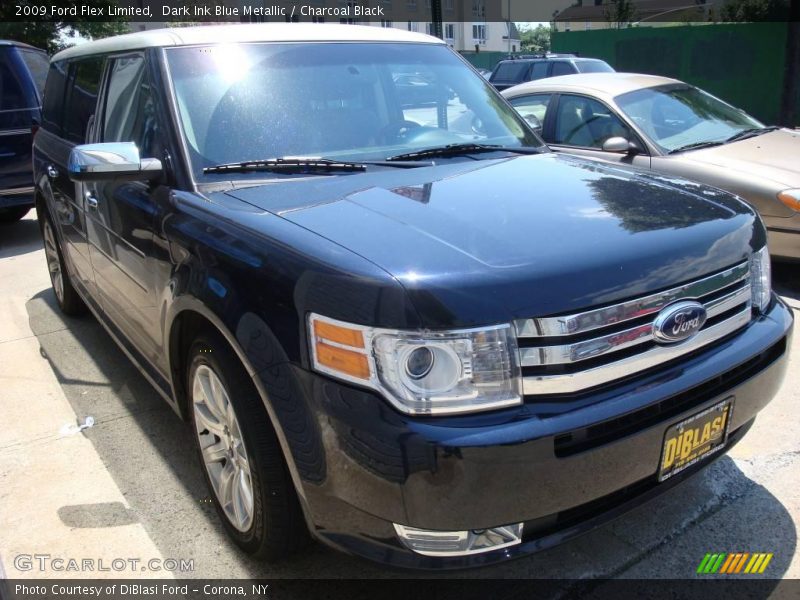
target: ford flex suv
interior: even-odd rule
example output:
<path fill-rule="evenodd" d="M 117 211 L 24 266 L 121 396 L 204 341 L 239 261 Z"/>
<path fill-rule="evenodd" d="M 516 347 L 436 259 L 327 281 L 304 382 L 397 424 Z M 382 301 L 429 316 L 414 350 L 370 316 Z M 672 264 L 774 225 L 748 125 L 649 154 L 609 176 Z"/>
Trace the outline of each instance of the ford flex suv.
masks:
<path fill-rule="evenodd" d="M 770 289 L 770 264 L 763 223 L 750 207 L 729 193 L 618 166 L 552 153 L 496 91 L 439 39 L 391 29 L 291 24 L 221 26 L 145 32 L 87 43 L 56 54 L 47 79 L 43 124 L 34 141 L 36 199 L 55 296 L 64 313 L 92 312 L 159 393 L 192 428 L 197 454 L 220 517 L 232 539 L 247 552 L 268 559 L 283 557 L 311 537 L 353 554 L 398 566 L 439 569 L 479 565 L 521 556 L 575 535 L 689 478 L 740 440 L 782 383 L 793 316 Z M 409 72 L 425 80 L 429 94 L 416 103 L 398 83 Z"/>

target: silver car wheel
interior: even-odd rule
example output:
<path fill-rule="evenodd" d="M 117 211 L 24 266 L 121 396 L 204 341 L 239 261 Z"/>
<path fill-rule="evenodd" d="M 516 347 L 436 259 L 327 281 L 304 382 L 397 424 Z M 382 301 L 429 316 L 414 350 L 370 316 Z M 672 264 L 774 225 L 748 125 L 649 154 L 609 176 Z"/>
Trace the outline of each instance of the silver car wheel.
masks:
<path fill-rule="evenodd" d="M 241 532 L 249 530 L 253 522 L 254 500 L 250 464 L 239 425 L 228 392 L 215 372 L 207 365 L 199 365 L 195 371 L 193 379 L 193 406 L 195 426 L 205 467 L 217 499 L 230 523 Z"/>
<path fill-rule="evenodd" d="M 47 263 L 54 291 L 59 302 L 63 304 L 64 296 L 64 289 L 63 272 L 54 233 L 49 221 L 45 220 L 43 227 L 43 233 L 46 256 Z"/>

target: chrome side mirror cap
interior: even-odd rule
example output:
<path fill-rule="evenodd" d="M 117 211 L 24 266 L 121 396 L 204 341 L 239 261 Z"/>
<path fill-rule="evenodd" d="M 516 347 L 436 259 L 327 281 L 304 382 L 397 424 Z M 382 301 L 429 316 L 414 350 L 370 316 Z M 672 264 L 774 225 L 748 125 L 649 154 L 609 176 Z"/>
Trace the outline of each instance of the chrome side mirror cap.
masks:
<path fill-rule="evenodd" d="M 68 173 L 71 180 L 80 182 L 93 181 L 122 180 L 146 180 L 153 179 L 161 175 L 163 168 L 160 160 L 153 158 L 142 159 L 135 143 L 131 142 L 112 142 L 80 145 L 73 148 L 70 154 L 68 166 Z"/>
<path fill-rule="evenodd" d="M 623 137 L 619 136 L 615 136 L 607 139 L 602 146 L 602 150 L 606 152 L 619 153 L 631 153 L 635 151 L 635 146 L 630 141 Z"/>

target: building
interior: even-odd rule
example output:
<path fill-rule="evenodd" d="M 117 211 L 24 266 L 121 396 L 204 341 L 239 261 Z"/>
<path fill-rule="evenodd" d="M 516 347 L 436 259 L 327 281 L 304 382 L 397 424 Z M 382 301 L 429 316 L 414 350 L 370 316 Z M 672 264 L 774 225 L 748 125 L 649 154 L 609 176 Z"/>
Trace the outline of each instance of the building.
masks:
<path fill-rule="evenodd" d="M 565 4 L 571 4 L 560 10 L 554 15 L 553 20 L 556 31 L 580 31 L 624 27 L 641 24 L 650 26 L 684 24 L 688 22 L 701 22 L 710 20 L 715 6 L 723 4 L 724 0 L 715 1 L 711 0 L 631 0 L 625 3 L 631 7 L 629 11 L 620 10 L 619 5 L 612 0 L 566 0 Z"/>
<path fill-rule="evenodd" d="M 457 51 L 500 52 L 517 52 L 520 48 L 520 41 L 517 29 L 509 19 L 509 8 L 513 3 L 495 0 L 441 0 L 442 6 L 443 36 L 447 43 Z M 320 23 L 339 23 L 369 25 L 379 27 L 389 27 L 429 34 L 433 32 L 431 0 L 307 0 L 304 4 L 304 12 L 325 13 L 327 8 L 332 13 L 350 8 L 348 16 L 313 16 L 298 14 L 291 16 L 242 17 L 246 21 L 308 21 Z M 374 9 L 381 8 L 386 18 L 361 18 L 353 14 L 356 5 Z M 270 5 L 269 0 L 264 0 L 264 6 Z"/>

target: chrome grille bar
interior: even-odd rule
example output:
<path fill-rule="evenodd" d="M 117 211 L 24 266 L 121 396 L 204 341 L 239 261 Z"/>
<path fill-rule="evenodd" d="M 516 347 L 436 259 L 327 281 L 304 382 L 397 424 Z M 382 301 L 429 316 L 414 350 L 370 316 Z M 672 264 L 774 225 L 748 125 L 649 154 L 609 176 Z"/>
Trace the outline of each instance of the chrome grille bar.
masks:
<path fill-rule="evenodd" d="M 742 310 L 725 320 L 702 330 L 696 335 L 685 342 L 670 346 L 659 346 L 627 358 L 604 365 L 574 373 L 554 375 L 534 376 L 523 377 L 523 394 L 528 395 L 537 395 L 573 393 L 587 389 L 646 370 L 694 351 L 736 331 L 751 321 L 751 307 L 749 298 Z"/>
<path fill-rule="evenodd" d="M 653 331 L 653 321 L 645 324 L 606 335 L 570 344 L 520 348 L 520 359 L 522 367 L 573 363 L 603 355 L 654 340 Z M 704 304 L 709 319 L 719 315 L 739 305 L 750 301 L 751 295 L 750 285 L 748 284 L 736 290 Z"/>
<path fill-rule="evenodd" d="M 516 320 L 515 324 L 518 338 L 536 338 L 572 335 L 582 333 L 658 312 L 665 306 L 679 299 L 698 298 L 733 284 L 747 277 L 749 273 L 749 266 L 746 261 L 720 273 L 664 291 L 602 308 L 561 316 Z"/>

